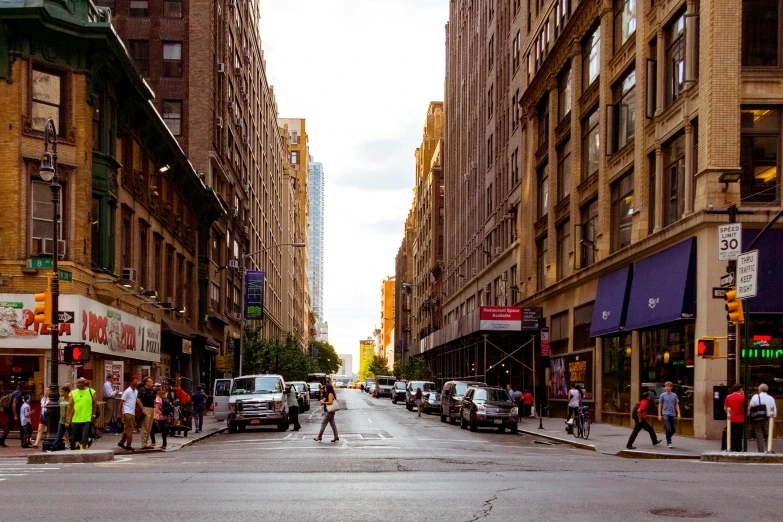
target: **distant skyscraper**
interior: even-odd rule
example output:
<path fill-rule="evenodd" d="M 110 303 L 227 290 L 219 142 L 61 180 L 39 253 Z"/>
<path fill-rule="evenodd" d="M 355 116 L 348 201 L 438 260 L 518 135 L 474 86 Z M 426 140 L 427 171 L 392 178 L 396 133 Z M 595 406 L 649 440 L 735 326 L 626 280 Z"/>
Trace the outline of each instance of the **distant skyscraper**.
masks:
<path fill-rule="evenodd" d="M 316 327 L 318 340 L 327 341 L 326 329 L 319 328 L 325 321 L 323 306 L 324 276 L 324 200 L 325 184 L 323 167 L 322 163 L 310 161 L 310 192 L 309 233 L 309 265 L 308 269 L 311 301 L 311 309 L 317 316 L 318 326 Z"/>

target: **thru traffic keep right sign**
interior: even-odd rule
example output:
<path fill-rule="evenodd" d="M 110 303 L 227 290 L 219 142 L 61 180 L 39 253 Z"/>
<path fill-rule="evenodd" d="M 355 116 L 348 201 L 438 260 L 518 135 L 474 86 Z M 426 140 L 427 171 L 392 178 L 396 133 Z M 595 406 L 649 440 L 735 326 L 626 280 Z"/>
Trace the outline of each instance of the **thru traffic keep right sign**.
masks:
<path fill-rule="evenodd" d="M 738 256 L 737 260 L 736 293 L 736 299 L 743 299 L 756 296 L 757 290 L 758 252 L 759 251 L 755 250 Z"/>

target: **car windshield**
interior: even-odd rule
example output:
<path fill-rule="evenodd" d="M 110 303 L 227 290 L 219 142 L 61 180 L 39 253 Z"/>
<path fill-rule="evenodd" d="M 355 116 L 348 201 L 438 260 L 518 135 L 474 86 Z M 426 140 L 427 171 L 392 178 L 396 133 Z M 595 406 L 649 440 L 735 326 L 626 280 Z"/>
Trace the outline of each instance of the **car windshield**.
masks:
<path fill-rule="evenodd" d="M 398 390 L 405 390 L 406 386 L 406 383 L 402 382 L 398 382 L 395 384 L 395 388 Z"/>
<path fill-rule="evenodd" d="M 440 399 L 440 395 L 437 393 L 432 392 L 427 394 L 426 393 L 426 398 L 431 401 L 436 401 Z"/>
<path fill-rule="evenodd" d="M 455 386 L 454 394 L 457 395 L 464 395 L 467 390 L 468 386 L 467 384 L 461 383 L 456 383 Z"/>
<path fill-rule="evenodd" d="M 386 378 L 379 378 L 376 383 L 380 386 L 389 386 L 393 385 L 394 381 L 394 379 Z"/>
<path fill-rule="evenodd" d="M 496 389 L 478 389 L 474 392 L 473 399 L 475 401 L 508 401 L 509 399 L 507 394 L 505 391 Z"/>
<path fill-rule="evenodd" d="M 305 391 L 305 384 L 300 382 L 296 383 L 292 383 L 292 385 L 296 390 L 297 392 L 301 392 Z"/>
<path fill-rule="evenodd" d="M 413 381 L 411 384 L 411 390 L 415 391 L 420 388 L 423 392 L 430 391 L 435 391 L 435 384 L 430 382 L 418 381 Z"/>
<path fill-rule="evenodd" d="M 310 383 L 309 386 L 310 390 L 318 390 L 320 385 L 320 383 Z"/>
<path fill-rule="evenodd" d="M 278 393 L 282 391 L 281 381 L 278 377 L 266 376 L 261 377 L 252 377 L 235 379 L 232 389 L 232 395 L 239 395 L 265 393 Z"/>

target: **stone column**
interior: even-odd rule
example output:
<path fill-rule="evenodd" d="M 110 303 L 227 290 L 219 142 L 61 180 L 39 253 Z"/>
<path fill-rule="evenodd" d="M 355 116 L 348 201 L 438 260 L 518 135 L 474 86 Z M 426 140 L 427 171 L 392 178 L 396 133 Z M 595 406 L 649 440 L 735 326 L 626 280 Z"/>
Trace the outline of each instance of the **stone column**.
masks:
<path fill-rule="evenodd" d="M 688 216 L 693 213 L 693 202 L 694 198 L 693 189 L 694 179 L 693 164 L 694 142 L 693 127 L 690 121 L 686 121 L 684 129 L 685 131 L 685 165 L 684 212 L 682 217 Z"/>
<path fill-rule="evenodd" d="M 656 47 L 657 72 L 656 85 L 656 105 L 655 116 L 657 116 L 664 110 L 664 96 L 666 71 L 665 60 L 665 35 L 663 29 L 659 28 L 657 32 Z"/>
<path fill-rule="evenodd" d="M 664 199 L 663 194 L 663 178 L 664 174 L 663 169 L 663 152 L 660 143 L 657 143 L 655 149 L 655 156 L 656 160 L 655 165 L 655 199 L 653 203 L 655 206 L 655 217 L 654 232 L 657 232 L 663 228 L 663 215 L 664 207 L 663 203 Z"/>

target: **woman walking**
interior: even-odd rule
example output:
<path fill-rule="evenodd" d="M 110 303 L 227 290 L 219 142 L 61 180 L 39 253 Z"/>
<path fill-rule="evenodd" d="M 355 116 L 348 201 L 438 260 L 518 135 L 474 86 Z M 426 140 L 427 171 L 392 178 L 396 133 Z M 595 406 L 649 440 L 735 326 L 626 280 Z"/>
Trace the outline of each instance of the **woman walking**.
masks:
<path fill-rule="evenodd" d="M 421 388 L 417 388 L 415 395 L 415 402 L 417 409 L 418 417 L 421 417 L 423 405 L 423 394 Z"/>
<path fill-rule="evenodd" d="M 47 429 L 48 420 L 46 416 L 46 411 L 47 405 L 49 401 L 49 388 L 44 388 L 42 396 L 40 402 L 41 407 L 41 411 L 39 417 L 39 423 L 37 431 L 36 439 L 32 447 L 37 449 Z"/>
<path fill-rule="evenodd" d="M 164 450 L 167 448 L 166 417 L 163 412 L 163 401 L 166 396 L 166 392 L 162 386 L 158 390 L 157 396 L 155 400 L 154 418 L 157 429 L 160 433 L 162 438 L 162 444 L 159 448 Z"/>
<path fill-rule="evenodd" d="M 325 391 L 326 400 L 321 400 L 318 402 L 326 407 L 326 412 L 324 416 L 319 434 L 314 440 L 317 441 L 321 441 L 327 424 L 330 424 L 333 432 L 334 438 L 331 442 L 335 442 L 339 441 L 338 433 L 335 422 L 335 413 L 339 408 L 336 397 L 334 387 L 330 384 L 326 384 Z"/>

